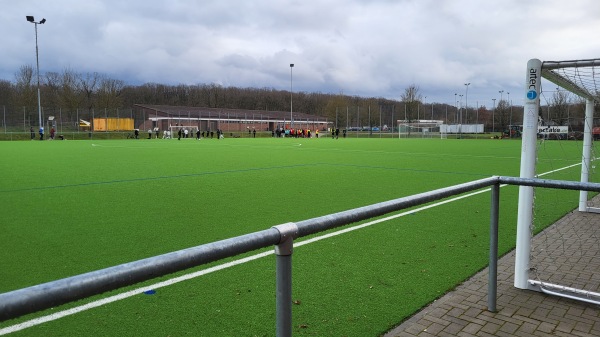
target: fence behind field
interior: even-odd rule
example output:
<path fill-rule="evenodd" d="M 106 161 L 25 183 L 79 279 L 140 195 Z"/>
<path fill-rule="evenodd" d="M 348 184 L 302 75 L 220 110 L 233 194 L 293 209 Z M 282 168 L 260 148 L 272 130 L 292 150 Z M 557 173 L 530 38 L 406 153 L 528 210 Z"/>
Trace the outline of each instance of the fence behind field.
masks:
<path fill-rule="evenodd" d="M 294 223 L 287 223 L 264 230 L 157 256 L 59 280 L 0 294 L 0 322 L 92 296 L 226 258 L 274 245 L 276 257 L 276 336 L 292 336 L 292 263 L 293 243 L 295 239 L 353 223 L 468 192 L 491 187 L 490 221 L 489 279 L 488 290 L 488 310 L 496 311 L 496 290 L 498 243 L 499 191 L 502 184 L 600 192 L 600 184 L 507 177 L 491 177 L 358 208 Z"/>

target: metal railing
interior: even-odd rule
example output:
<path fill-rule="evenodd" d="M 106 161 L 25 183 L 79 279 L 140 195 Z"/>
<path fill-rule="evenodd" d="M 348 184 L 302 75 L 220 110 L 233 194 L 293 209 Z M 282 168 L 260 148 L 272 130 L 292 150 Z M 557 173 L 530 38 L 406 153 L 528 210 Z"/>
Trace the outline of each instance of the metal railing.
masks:
<path fill-rule="evenodd" d="M 264 230 L 169 253 L 38 285 L 0 294 L 0 322 L 99 294 L 226 258 L 274 245 L 276 257 L 276 336 L 292 336 L 292 256 L 294 239 L 375 217 L 464 193 L 491 186 L 489 272 L 488 295 L 488 311 L 496 312 L 498 240 L 499 194 L 501 184 L 600 192 L 600 184 L 538 179 L 530 179 L 495 176 L 413 195 L 294 223 L 287 223 Z"/>

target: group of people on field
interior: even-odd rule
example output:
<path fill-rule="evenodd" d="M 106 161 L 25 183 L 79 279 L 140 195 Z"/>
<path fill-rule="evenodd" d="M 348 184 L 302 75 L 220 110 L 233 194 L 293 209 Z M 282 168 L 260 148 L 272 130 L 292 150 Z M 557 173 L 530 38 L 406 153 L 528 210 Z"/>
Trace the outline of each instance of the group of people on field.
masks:
<path fill-rule="evenodd" d="M 198 129 L 196 129 L 195 135 L 198 140 L 202 138 L 214 138 L 216 132 L 208 130 L 206 131 L 201 131 Z M 191 138 L 194 134 L 186 128 L 180 128 L 177 132 L 177 137 L 179 141 L 183 138 Z M 156 135 L 156 139 L 159 139 L 160 132 L 159 128 L 155 127 L 154 129 L 148 129 L 148 139 L 152 139 L 154 134 Z M 171 131 L 165 129 L 162 134 L 162 139 L 171 139 L 172 137 Z M 217 129 L 216 134 L 217 138 L 220 139 L 224 138 L 222 129 Z M 134 134 L 132 138 L 139 139 L 139 129 L 134 129 Z"/>
<path fill-rule="evenodd" d="M 38 131 L 39 136 L 39 140 L 44 140 L 44 127 L 40 127 Z M 49 140 L 54 140 L 56 131 L 55 130 L 53 126 L 50 131 L 50 136 Z M 32 126 L 30 128 L 30 132 L 31 140 L 33 140 L 36 138 L 34 130 Z M 62 135 L 58 137 L 61 139 L 64 139 Z"/>
<path fill-rule="evenodd" d="M 203 138 L 207 138 L 210 136 L 211 139 L 214 138 L 215 133 L 216 132 L 207 130 L 208 131 L 200 131 L 198 128 L 196 131 L 196 139 L 199 140 Z M 179 129 L 178 132 L 178 140 L 181 140 L 181 138 L 190 138 L 191 136 L 190 132 L 186 129 Z M 222 139 L 224 138 L 222 130 L 218 129 L 217 129 L 216 133 L 217 139 Z"/>
<path fill-rule="evenodd" d="M 287 129 L 280 127 L 276 129 L 271 131 L 271 136 L 279 138 L 283 137 L 302 138 L 311 138 L 313 135 L 310 129 L 295 128 Z M 216 132 L 216 134 L 217 139 L 224 139 L 223 131 L 220 128 L 215 131 L 210 130 L 202 131 L 200 129 L 196 129 L 195 134 L 197 140 L 204 138 L 214 138 Z M 194 133 L 186 128 L 179 128 L 177 132 L 177 139 L 181 141 L 181 138 L 189 138 L 193 137 Z M 153 129 L 148 129 L 148 139 L 152 139 L 155 133 L 158 140 L 160 132 L 157 126 Z M 338 139 L 340 134 L 340 128 L 330 128 L 332 139 Z M 162 135 L 162 139 L 171 139 L 171 131 L 165 130 Z M 248 129 L 249 137 L 256 137 L 256 129 Z M 134 129 L 134 138 L 139 140 L 139 129 Z M 319 131 L 317 128 L 314 133 L 315 138 L 319 138 Z M 43 128 L 40 128 L 40 139 L 43 139 Z M 54 129 L 51 130 L 51 138 L 54 139 Z M 344 129 L 342 133 L 344 138 L 346 137 L 346 130 Z M 32 140 L 33 138 L 33 129 L 31 129 L 32 133 Z"/>
<path fill-rule="evenodd" d="M 311 138 L 311 130 L 309 129 L 286 129 L 278 128 L 275 130 L 275 134 L 278 138 L 283 137 L 304 138 Z M 318 130 L 316 130 L 316 136 L 318 139 Z"/>

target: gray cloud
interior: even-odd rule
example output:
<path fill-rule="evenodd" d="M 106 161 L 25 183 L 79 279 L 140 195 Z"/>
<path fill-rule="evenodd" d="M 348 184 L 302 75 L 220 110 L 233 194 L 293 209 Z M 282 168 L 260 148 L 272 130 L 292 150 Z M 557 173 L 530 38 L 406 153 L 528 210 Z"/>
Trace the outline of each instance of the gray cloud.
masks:
<path fill-rule="evenodd" d="M 527 59 L 562 60 L 600 57 L 599 43 L 591 37 L 600 27 L 600 2 L 593 0 L 577 0 L 566 3 L 560 0 L 506 1 L 440 0 L 368 1 L 364 0 L 292 1 L 173 1 L 157 0 L 113 1 L 34 0 L 4 4 L 0 17 L 0 43 L 4 47 L 0 67 L 0 78 L 12 80 L 20 65 L 35 64 L 34 27 L 25 21 L 25 15 L 34 15 L 38 20 L 45 16 L 47 23 L 39 28 L 40 63 L 41 73 L 69 68 L 81 72 L 99 72 L 136 84 L 155 82 L 170 84 L 216 83 L 227 86 L 264 87 L 287 90 L 290 86 L 290 63 L 294 63 L 293 76 L 294 90 L 327 92 L 398 99 L 408 85 L 417 84 L 428 101 L 452 103 L 456 93 L 465 93 L 464 83 L 469 82 L 469 104 L 491 105 L 491 98 L 499 98 L 498 90 L 512 91 L 516 105 L 523 83 Z"/>

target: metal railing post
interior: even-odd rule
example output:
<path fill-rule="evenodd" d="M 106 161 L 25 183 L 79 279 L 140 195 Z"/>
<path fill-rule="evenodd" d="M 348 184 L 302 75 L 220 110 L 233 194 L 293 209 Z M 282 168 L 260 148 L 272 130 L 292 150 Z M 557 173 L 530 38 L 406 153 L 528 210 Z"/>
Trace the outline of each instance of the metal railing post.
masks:
<path fill-rule="evenodd" d="M 279 243 L 275 245 L 276 263 L 276 337 L 292 337 L 292 263 L 293 241 L 298 235 L 298 228 L 295 223 L 287 223 L 272 227 L 279 231 L 281 236 Z"/>
<path fill-rule="evenodd" d="M 500 184 L 497 183 L 491 186 L 491 197 L 490 220 L 490 239 L 488 288 L 488 311 L 492 312 L 496 312 L 497 288 L 497 272 L 498 250 L 498 234 L 499 212 L 499 198 Z"/>

